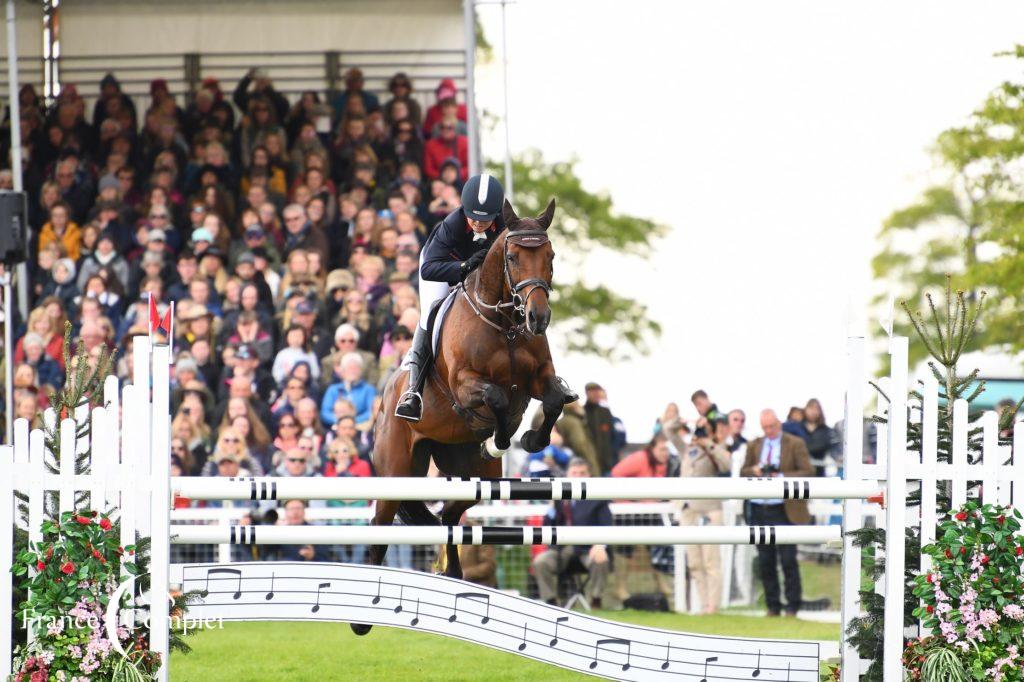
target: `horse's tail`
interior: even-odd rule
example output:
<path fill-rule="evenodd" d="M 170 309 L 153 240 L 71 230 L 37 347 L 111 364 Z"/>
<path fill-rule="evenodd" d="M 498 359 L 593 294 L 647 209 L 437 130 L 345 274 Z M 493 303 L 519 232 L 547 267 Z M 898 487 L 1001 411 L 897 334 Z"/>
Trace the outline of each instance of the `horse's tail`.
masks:
<path fill-rule="evenodd" d="M 420 501 L 404 501 L 399 504 L 397 513 L 402 523 L 407 526 L 435 526 L 440 525 L 440 521 L 426 506 L 424 502 Z"/>

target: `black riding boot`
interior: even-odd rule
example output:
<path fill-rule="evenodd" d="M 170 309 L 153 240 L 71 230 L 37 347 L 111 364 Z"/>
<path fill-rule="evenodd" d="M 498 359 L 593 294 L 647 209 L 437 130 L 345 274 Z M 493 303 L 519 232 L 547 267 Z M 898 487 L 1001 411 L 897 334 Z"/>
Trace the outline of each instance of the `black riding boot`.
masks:
<path fill-rule="evenodd" d="M 420 420 L 422 412 L 422 393 L 432 354 L 429 334 L 417 325 L 412 346 L 409 352 L 408 368 L 409 376 L 406 390 L 396 407 L 395 416 L 414 422 Z"/>

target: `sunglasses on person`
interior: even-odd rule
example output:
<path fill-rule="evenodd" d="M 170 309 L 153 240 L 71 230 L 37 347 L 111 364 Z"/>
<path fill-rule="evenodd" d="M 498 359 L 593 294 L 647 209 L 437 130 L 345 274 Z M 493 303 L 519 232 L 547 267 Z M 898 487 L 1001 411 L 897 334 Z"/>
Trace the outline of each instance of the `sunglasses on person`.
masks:
<path fill-rule="evenodd" d="M 280 428 L 296 428 L 297 424 L 294 422 L 281 422 L 280 424 Z"/>
<path fill-rule="evenodd" d="M 302 457 L 295 458 L 291 457 L 290 457 L 286 460 L 291 463 L 305 463 L 306 459 Z"/>
<path fill-rule="evenodd" d="M 304 388 L 303 384 L 296 383 L 294 384 L 290 384 L 286 386 L 287 390 L 300 390 Z"/>
<path fill-rule="evenodd" d="M 162 213 L 155 213 L 148 216 L 150 220 L 161 219 L 166 219 L 168 218 L 168 214 Z"/>
<path fill-rule="evenodd" d="M 224 437 L 223 442 L 228 443 L 239 443 L 241 439 L 235 438 L 225 438 Z"/>

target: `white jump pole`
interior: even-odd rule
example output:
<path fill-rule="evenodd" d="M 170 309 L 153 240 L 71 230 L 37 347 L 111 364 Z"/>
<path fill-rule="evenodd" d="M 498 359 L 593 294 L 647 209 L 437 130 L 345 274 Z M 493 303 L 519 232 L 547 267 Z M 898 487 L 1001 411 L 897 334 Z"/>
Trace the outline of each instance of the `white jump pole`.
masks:
<path fill-rule="evenodd" d="M 881 491 L 879 482 L 833 478 L 712 479 L 670 478 L 505 479 L 497 480 L 430 478 L 362 478 L 263 477 L 249 478 L 174 477 L 170 485 L 175 495 L 193 500 L 389 500 L 412 501 L 540 500 L 749 499 L 865 499 Z"/>
<path fill-rule="evenodd" d="M 763 526 L 741 527 L 711 526 L 689 527 L 641 526 L 489 527 L 471 526 L 209 526 L 171 525 L 171 544 L 227 544 L 250 545 L 338 544 L 481 545 L 486 544 L 559 545 L 762 544 L 841 544 L 841 526 Z"/>
<path fill-rule="evenodd" d="M 150 615 L 150 649 L 161 654 L 161 663 L 158 673 L 158 680 L 165 682 L 169 679 L 169 566 L 170 561 L 168 539 L 171 500 L 170 489 L 170 380 L 169 371 L 171 359 L 169 345 L 155 345 L 152 350 L 153 364 L 152 368 L 153 386 L 150 457 L 152 482 L 151 526 L 152 534 L 151 556 Z"/>
<path fill-rule="evenodd" d="M 842 682 L 858 682 L 860 678 L 859 654 L 845 633 L 853 619 L 860 614 L 861 548 L 855 545 L 851 532 L 861 529 L 863 525 L 862 501 L 858 499 L 847 499 L 844 503 L 844 548 L 842 556 L 841 617 L 842 626 L 841 665 Z M 850 337 L 848 341 L 848 378 L 844 427 L 844 452 L 843 463 L 845 477 L 852 480 L 860 478 L 863 467 L 864 370 L 864 337 Z"/>
<path fill-rule="evenodd" d="M 890 339 L 891 382 L 888 418 L 889 447 L 887 469 L 886 521 L 884 634 L 883 643 L 883 678 L 887 680 L 899 680 L 903 678 L 902 657 L 904 646 L 905 545 L 906 513 L 906 444 L 908 372 L 908 337 L 897 336 Z"/>

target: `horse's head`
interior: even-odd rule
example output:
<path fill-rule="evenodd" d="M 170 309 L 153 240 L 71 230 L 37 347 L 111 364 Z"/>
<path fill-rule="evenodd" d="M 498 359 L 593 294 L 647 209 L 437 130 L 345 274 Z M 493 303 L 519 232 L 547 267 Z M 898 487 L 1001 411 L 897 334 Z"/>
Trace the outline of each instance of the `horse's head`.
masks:
<path fill-rule="evenodd" d="M 506 228 L 504 235 L 503 248 L 506 292 L 516 304 L 522 303 L 527 329 L 538 336 L 544 334 L 550 322 L 551 312 L 548 298 L 552 281 L 554 252 L 547 233 L 552 221 L 555 209 L 555 202 L 553 198 L 543 213 L 537 217 L 520 218 L 506 199 L 503 208 L 503 216 Z"/>

